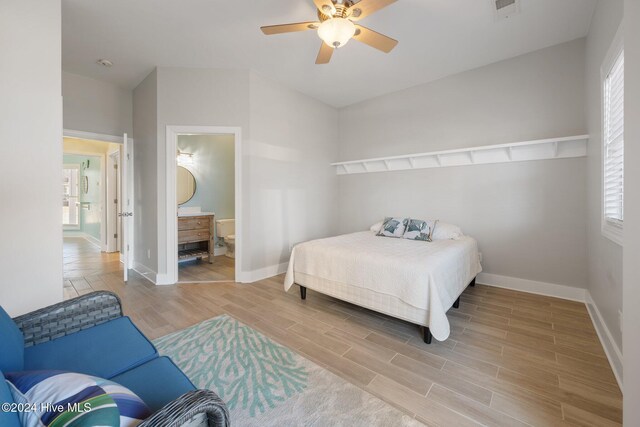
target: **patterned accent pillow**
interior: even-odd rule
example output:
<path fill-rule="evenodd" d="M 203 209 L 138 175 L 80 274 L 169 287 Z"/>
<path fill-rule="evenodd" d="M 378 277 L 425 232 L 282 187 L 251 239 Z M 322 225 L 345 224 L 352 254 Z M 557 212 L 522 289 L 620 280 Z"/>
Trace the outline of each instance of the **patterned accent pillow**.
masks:
<path fill-rule="evenodd" d="M 19 412 L 19 417 L 23 426 L 68 427 L 93 426 L 134 427 L 150 415 L 150 410 L 138 396 L 128 389 L 113 382 L 84 374 L 50 370 L 5 373 L 5 377 L 12 393 L 15 403 L 26 405 L 32 410 Z"/>
<path fill-rule="evenodd" d="M 402 237 L 404 233 L 409 220 L 408 218 L 386 217 L 379 231 L 376 235 L 378 236 L 393 237 L 398 238 Z"/>
<path fill-rule="evenodd" d="M 433 233 L 438 220 L 432 221 L 426 221 L 414 219 L 410 219 L 405 232 L 403 238 L 407 239 L 424 241 L 431 242 Z"/>

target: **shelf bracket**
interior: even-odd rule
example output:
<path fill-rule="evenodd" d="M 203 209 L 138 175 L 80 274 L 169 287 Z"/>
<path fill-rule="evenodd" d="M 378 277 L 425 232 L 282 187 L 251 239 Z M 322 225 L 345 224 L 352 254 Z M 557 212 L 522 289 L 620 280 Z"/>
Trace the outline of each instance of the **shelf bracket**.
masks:
<path fill-rule="evenodd" d="M 387 170 L 391 170 L 390 165 L 388 160 L 385 160 L 383 161 Z"/>
<path fill-rule="evenodd" d="M 558 157 L 559 145 L 560 144 L 556 141 L 555 140 L 552 144 L 553 150 L 553 157 L 556 158 Z"/>
<path fill-rule="evenodd" d="M 362 162 L 362 164 L 366 172 L 369 172 L 370 170 L 370 169 L 367 162 Z"/>
<path fill-rule="evenodd" d="M 411 169 L 415 168 L 415 159 L 411 157 L 408 158 L 411 168 L 413 168 Z"/>
<path fill-rule="evenodd" d="M 512 151 L 512 147 L 507 147 L 506 150 L 507 156 L 510 161 L 513 160 L 512 155 L 513 154 Z"/>
<path fill-rule="evenodd" d="M 469 157 L 472 164 L 475 164 L 475 158 L 474 151 L 471 150 L 467 153 L 469 153 Z"/>
<path fill-rule="evenodd" d="M 442 166 L 442 163 L 441 158 L 439 154 L 436 154 L 436 160 L 438 164 L 438 166 Z"/>

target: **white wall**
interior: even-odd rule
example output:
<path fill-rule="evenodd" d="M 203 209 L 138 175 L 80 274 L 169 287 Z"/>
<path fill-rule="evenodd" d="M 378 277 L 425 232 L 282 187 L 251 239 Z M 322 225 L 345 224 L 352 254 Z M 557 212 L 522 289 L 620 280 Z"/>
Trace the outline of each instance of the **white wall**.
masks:
<path fill-rule="evenodd" d="M 279 264 L 287 261 L 291 244 L 331 234 L 337 210 L 334 196 L 337 190 L 337 179 L 329 165 L 337 150 L 337 112 L 328 106 L 249 71 L 232 70 L 169 68 L 157 68 L 157 133 L 155 146 L 149 141 L 148 150 L 141 158 L 138 153 L 139 139 L 139 110 L 145 106 L 136 102 L 141 86 L 134 91 L 134 135 L 136 147 L 136 167 L 146 169 L 156 168 L 156 192 L 150 187 L 135 193 L 140 205 L 157 209 L 156 218 L 145 218 L 140 234 L 136 233 L 136 261 L 141 260 L 148 248 L 157 261 L 143 259 L 149 267 L 159 274 L 166 274 L 166 237 L 163 230 L 166 214 L 164 189 L 166 184 L 165 168 L 166 156 L 176 156 L 166 151 L 166 125 L 198 125 L 240 127 L 242 131 L 242 149 L 243 155 L 242 186 L 244 252 L 242 265 L 248 279 L 275 269 Z M 150 235 L 156 231 L 159 239 L 155 242 Z"/>
<path fill-rule="evenodd" d="M 640 335 L 637 330 L 640 323 L 640 262 L 640 190 L 640 119 L 640 48 L 640 3 L 636 0 L 624 0 L 625 81 L 625 176 L 624 271 L 623 275 L 624 285 L 624 333 L 623 337 L 624 349 L 624 426 L 640 426 L 640 362 Z"/>
<path fill-rule="evenodd" d="M 166 125 L 200 125 L 242 127 L 243 147 L 247 144 L 249 124 L 249 72 L 240 70 L 192 69 L 162 67 L 157 70 L 158 78 L 157 159 L 157 195 L 158 247 L 162 248 L 157 255 L 158 274 L 166 274 L 166 191 L 166 156 L 175 157 L 176 153 L 167 153 L 166 144 Z M 247 194 L 242 196 L 246 214 L 250 206 Z M 244 236 L 249 235 L 246 221 L 243 227 Z M 251 166 L 247 160 L 246 174 Z M 245 258 L 242 262 L 248 262 Z"/>
<path fill-rule="evenodd" d="M 622 307 L 622 247 L 601 235 L 601 224 L 602 134 L 601 66 L 615 36 L 623 17 L 623 2 L 618 0 L 604 0 L 597 3 L 586 44 L 586 73 L 585 78 L 587 130 L 590 136 L 588 148 L 587 189 L 588 197 L 588 289 L 617 345 L 622 346 L 622 333 L 619 326 L 618 312 Z"/>
<path fill-rule="evenodd" d="M 489 273 L 577 287 L 586 287 L 586 160 L 582 158 L 566 159 L 339 176 L 340 232 L 348 232 L 365 229 L 386 215 L 397 215 L 439 219 L 460 225 L 465 233 L 477 238 L 484 256 L 483 267 Z M 339 161 L 393 155 L 584 134 L 584 39 L 579 39 L 347 107 L 340 111 Z"/>
<path fill-rule="evenodd" d="M 62 300 L 62 237 L 61 214 L 62 146 L 61 51 L 61 0 L 11 0 L 2 2 L 0 17 L 0 94 L 0 168 L 2 175 L 0 182 L 0 193 L 4 202 L 0 207 L 0 234 L 4 243 L 0 246 L 0 269 L 2 276 L 0 287 L 0 304 L 13 316 Z M 28 159 L 27 167 L 15 159 Z"/>
<path fill-rule="evenodd" d="M 64 129 L 77 130 L 119 136 L 126 132 L 131 135 L 133 131 L 132 122 L 132 92 L 110 83 L 74 74 L 62 72 L 62 80 L 64 123 Z"/>
<path fill-rule="evenodd" d="M 329 165 L 335 158 L 338 147 L 338 116 L 336 110 L 322 103 L 251 72 L 250 114 L 250 139 L 247 151 L 249 166 L 246 187 L 250 193 L 250 209 L 246 211 L 250 231 L 244 234 L 246 241 L 250 242 L 247 265 L 250 271 L 288 262 L 292 244 L 336 234 L 337 202 L 336 198 L 338 181 L 334 170 Z"/>
<path fill-rule="evenodd" d="M 134 262 L 145 266 L 146 270 L 157 271 L 158 245 L 158 207 L 157 160 L 158 156 L 157 123 L 157 74 L 155 70 L 134 89 L 133 96 L 134 179 L 134 240 L 135 244 L 133 250 Z"/>

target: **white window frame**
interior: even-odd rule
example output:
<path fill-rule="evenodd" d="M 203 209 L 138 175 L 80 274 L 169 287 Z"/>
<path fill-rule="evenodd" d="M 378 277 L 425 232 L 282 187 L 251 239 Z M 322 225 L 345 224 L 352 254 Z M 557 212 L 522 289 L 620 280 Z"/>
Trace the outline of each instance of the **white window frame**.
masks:
<path fill-rule="evenodd" d="M 600 142 L 601 150 L 601 196 L 600 200 L 601 208 L 601 231 L 602 235 L 621 246 L 623 246 L 623 221 L 611 221 L 606 218 L 605 211 L 605 164 L 606 160 L 605 143 L 605 104 L 606 100 L 605 93 L 605 82 L 614 65 L 620 54 L 624 51 L 623 35 L 622 27 L 620 27 L 615 37 L 603 62 L 601 69 L 601 80 L 600 84 L 601 92 L 601 138 Z"/>
<path fill-rule="evenodd" d="M 78 182 L 76 183 L 77 191 L 77 196 L 70 196 L 77 198 L 79 204 L 81 196 L 81 191 L 80 187 L 81 183 L 81 177 L 82 177 L 80 164 L 64 164 L 62 169 L 77 170 L 77 176 Z M 76 207 L 77 215 L 77 224 L 65 224 L 63 221 L 63 230 L 81 230 L 81 214 L 82 216 L 81 208 Z"/>

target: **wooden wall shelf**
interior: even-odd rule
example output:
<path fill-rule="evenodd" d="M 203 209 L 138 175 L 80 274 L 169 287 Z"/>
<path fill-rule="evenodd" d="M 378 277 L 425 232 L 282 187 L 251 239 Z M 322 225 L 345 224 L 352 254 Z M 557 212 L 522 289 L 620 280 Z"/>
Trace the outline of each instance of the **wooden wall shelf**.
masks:
<path fill-rule="evenodd" d="M 332 163 L 339 175 L 406 170 L 416 169 L 498 163 L 578 157 L 585 157 L 587 153 L 587 147 L 588 135 L 573 136 L 503 144 L 482 146 L 459 149 L 430 152 Z"/>

